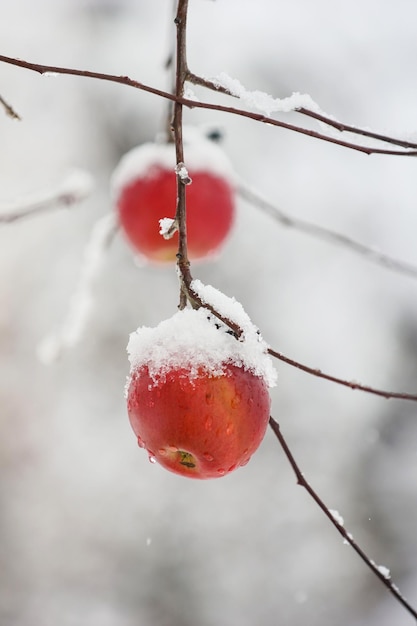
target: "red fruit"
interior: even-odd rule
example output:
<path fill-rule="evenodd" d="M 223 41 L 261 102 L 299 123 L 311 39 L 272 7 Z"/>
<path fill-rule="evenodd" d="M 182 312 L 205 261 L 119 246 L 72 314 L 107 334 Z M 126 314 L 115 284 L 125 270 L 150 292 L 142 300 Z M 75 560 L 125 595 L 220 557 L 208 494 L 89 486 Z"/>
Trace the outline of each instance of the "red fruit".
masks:
<path fill-rule="evenodd" d="M 135 251 L 150 261 L 162 263 L 175 261 L 178 248 L 178 234 L 167 240 L 160 233 L 160 220 L 164 218 L 174 218 L 176 209 L 176 196 L 175 152 L 173 144 L 145 144 L 132 150 L 123 157 L 113 176 L 113 193 L 121 225 L 125 234 Z M 234 192 L 231 180 L 231 166 L 221 149 L 210 141 L 200 138 L 185 145 L 186 168 L 193 183 L 187 186 L 187 220 L 188 252 L 191 260 L 202 259 L 210 256 L 219 251 L 231 231 L 235 210 Z"/>
<path fill-rule="evenodd" d="M 150 456 L 167 469 L 184 476 L 203 479 L 220 477 L 247 463 L 262 441 L 268 424 L 270 404 L 269 394 L 264 380 L 241 367 L 224 364 L 224 374 L 220 376 L 211 376 L 206 372 L 200 370 L 196 377 L 191 377 L 189 369 L 173 368 L 165 374 L 163 381 L 154 381 L 149 374 L 148 366 L 144 366 L 132 376 L 128 392 L 128 411 L 130 422 L 141 446 L 146 448 Z"/>
<path fill-rule="evenodd" d="M 203 299 L 205 295 L 213 296 L 220 306 L 226 307 L 230 316 L 237 312 L 243 332 L 239 341 L 206 308 L 182 310 L 155 328 L 140 328 L 131 335 L 128 347 L 131 369 L 127 390 L 127 403 L 129 419 L 141 447 L 146 448 L 151 459 L 157 461 L 167 469 L 185 476 L 202 479 L 220 477 L 247 463 L 262 441 L 269 420 L 270 400 L 267 387 L 275 384 L 275 372 L 266 351 L 266 345 L 239 304 L 210 287 L 206 287 L 194 280 L 192 284 Z"/>

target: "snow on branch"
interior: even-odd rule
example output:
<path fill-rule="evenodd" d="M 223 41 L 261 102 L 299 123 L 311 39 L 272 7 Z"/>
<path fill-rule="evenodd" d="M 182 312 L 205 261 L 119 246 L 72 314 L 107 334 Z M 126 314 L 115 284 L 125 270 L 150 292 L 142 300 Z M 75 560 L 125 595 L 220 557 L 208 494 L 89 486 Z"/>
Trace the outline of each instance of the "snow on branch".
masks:
<path fill-rule="evenodd" d="M 285 129 L 368 155 L 375 154 L 397 156 L 417 156 L 417 143 L 410 142 L 376 133 L 344 124 L 322 115 L 318 112 L 308 110 L 303 107 L 297 111 L 314 118 L 336 128 L 340 131 L 345 131 L 357 135 L 375 138 L 380 141 L 402 147 L 402 150 L 394 150 L 361 145 L 330 136 L 305 128 L 266 116 L 267 115 L 221 105 L 188 99 L 184 95 L 173 94 L 153 87 L 132 79 L 127 76 L 106 74 L 106 73 L 33 63 L 20 59 L 0 55 L 0 61 L 42 74 L 63 74 L 107 81 L 125 85 L 144 91 L 191 108 L 198 108 L 217 111 L 240 116 L 273 126 Z M 210 81 L 197 77 L 187 69 L 186 80 L 210 88 Z M 211 88 L 216 89 L 215 85 L 211 82 Z"/>
<path fill-rule="evenodd" d="M 222 71 L 213 81 L 214 85 L 218 85 L 224 88 L 233 96 L 237 97 L 250 108 L 261 112 L 268 116 L 275 112 L 287 112 L 299 110 L 301 108 L 305 108 L 318 113 L 322 113 L 318 104 L 314 102 L 310 95 L 296 92 L 290 96 L 281 99 L 273 97 L 265 92 L 257 90 L 253 91 L 249 91 L 241 84 L 239 80 L 232 78 Z"/>
<path fill-rule="evenodd" d="M 9 224 L 19 220 L 62 207 L 68 207 L 80 202 L 90 195 L 93 188 L 93 179 L 89 173 L 84 170 L 72 170 L 61 183 L 57 188 L 45 192 L 41 195 L 33 195 L 15 203 L 6 205 L 0 205 L 0 224 Z"/>
<path fill-rule="evenodd" d="M 93 285 L 99 274 L 102 267 L 106 252 L 117 228 L 116 215 L 109 213 L 97 221 L 94 227 L 84 253 L 84 262 L 76 289 L 71 298 L 67 315 L 58 330 L 45 337 L 38 347 L 38 358 L 45 364 L 50 364 L 59 358 L 65 349 L 74 347 L 81 340 L 91 314 L 94 302 L 92 291 Z"/>

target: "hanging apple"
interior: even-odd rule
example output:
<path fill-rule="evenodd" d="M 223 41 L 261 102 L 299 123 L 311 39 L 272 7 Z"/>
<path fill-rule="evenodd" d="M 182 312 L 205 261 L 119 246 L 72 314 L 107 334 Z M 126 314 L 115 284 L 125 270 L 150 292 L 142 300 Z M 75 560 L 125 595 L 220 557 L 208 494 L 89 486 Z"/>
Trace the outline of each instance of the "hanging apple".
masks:
<path fill-rule="evenodd" d="M 175 261 L 178 248 L 178 233 L 174 234 L 169 240 L 161 235 L 160 219 L 174 218 L 176 210 L 176 196 L 175 149 L 173 143 L 146 143 L 130 151 L 122 158 L 113 175 L 112 186 L 114 200 L 121 226 L 125 235 L 135 252 L 153 263 L 171 263 Z M 206 259 L 218 253 L 231 232 L 235 211 L 235 199 L 232 168 L 228 159 L 220 147 L 198 133 L 188 133 L 189 139 L 185 143 L 185 166 L 192 182 L 187 187 L 187 218 L 188 252 L 190 260 Z"/>
<path fill-rule="evenodd" d="M 146 449 L 150 458 L 169 470 L 187 477 L 204 479 L 220 477 L 247 463 L 262 441 L 269 420 L 270 408 L 269 386 L 275 384 L 275 372 L 265 351 L 265 345 L 257 332 L 238 341 L 206 308 L 182 310 L 155 328 L 140 328 L 131 335 L 128 348 L 131 364 L 130 378 L 127 387 L 127 403 L 129 419 L 140 446 Z"/>

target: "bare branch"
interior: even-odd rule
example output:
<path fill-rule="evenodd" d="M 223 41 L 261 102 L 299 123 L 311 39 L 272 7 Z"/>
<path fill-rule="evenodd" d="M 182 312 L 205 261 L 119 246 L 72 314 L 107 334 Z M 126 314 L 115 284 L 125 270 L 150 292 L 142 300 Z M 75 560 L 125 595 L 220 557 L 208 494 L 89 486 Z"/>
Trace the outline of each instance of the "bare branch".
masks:
<path fill-rule="evenodd" d="M 327 517 L 346 542 L 350 545 L 367 566 L 392 594 L 395 598 L 413 617 L 417 618 L 417 610 L 411 606 L 399 591 L 397 587 L 384 572 L 383 570 L 374 563 L 359 546 L 352 536 L 329 509 L 308 482 L 304 476 L 293 456 L 284 437 L 281 432 L 279 424 L 270 416 L 269 423 L 283 450 L 293 470 L 297 480 L 298 485 L 303 486 L 311 497 Z"/>
<path fill-rule="evenodd" d="M 9 103 L 6 102 L 4 98 L 0 95 L 0 103 L 3 107 L 7 115 L 13 119 L 19 120 L 20 122 L 21 118 L 12 107 Z"/>
<path fill-rule="evenodd" d="M 178 226 L 179 241 L 178 245 L 177 264 L 180 279 L 180 298 L 179 309 L 185 308 L 187 302 L 186 293 L 183 288 L 183 283 L 191 281 L 190 264 L 188 257 L 186 213 L 186 186 L 189 181 L 189 177 L 182 174 L 186 169 L 184 163 L 183 128 L 183 105 L 180 100 L 183 96 L 185 80 L 187 73 L 186 46 L 186 33 L 188 0 L 178 0 L 177 14 L 174 21 L 177 28 L 176 65 L 176 79 L 175 92 L 177 99 L 174 106 L 174 114 L 172 126 L 174 135 L 176 155 L 177 199 L 177 204 L 175 220 Z"/>
<path fill-rule="evenodd" d="M 369 261 L 395 272 L 412 278 L 417 279 L 417 266 L 410 264 L 365 245 L 352 238 L 316 224 L 293 217 L 276 206 L 266 200 L 259 194 L 240 183 L 236 188 L 238 194 L 245 200 L 263 211 L 279 222 L 282 226 L 291 228 L 320 239 L 346 248 L 364 257 Z"/>
<path fill-rule="evenodd" d="M 320 370 L 302 364 L 278 352 L 271 348 L 268 348 L 268 353 L 279 360 L 286 363 L 291 366 L 301 370 L 309 374 L 349 388 L 353 390 L 357 390 L 382 397 L 386 399 L 398 399 L 412 401 L 417 401 L 417 395 L 403 392 L 395 392 L 378 389 L 352 381 L 348 381 L 325 373 Z"/>
<path fill-rule="evenodd" d="M 96 72 L 61 67 L 44 65 L 27 62 L 23 60 L 0 55 L 0 62 L 7 63 L 43 74 L 51 73 L 56 74 L 63 74 L 98 79 L 130 86 L 179 103 L 190 108 L 198 108 L 217 111 L 240 116 L 273 126 L 288 130 L 369 155 L 374 154 L 397 156 L 406 156 L 410 157 L 417 156 L 417 150 L 390 150 L 360 145 L 342 140 L 291 124 L 286 123 L 267 116 L 236 108 L 188 99 L 154 88 L 124 76 L 119 76 Z"/>
<path fill-rule="evenodd" d="M 36 199 L 30 199 L 24 203 L 17 204 L 12 207 L 1 208 L 0 215 L 0 224 L 9 224 L 25 218 L 30 217 L 62 207 L 69 207 L 82 201 L 90 194 L 93 184 L 91 175 L 84 171 L 78 170 L 70 173 L 57 190 L 52 191 L 40 198 Z"/>

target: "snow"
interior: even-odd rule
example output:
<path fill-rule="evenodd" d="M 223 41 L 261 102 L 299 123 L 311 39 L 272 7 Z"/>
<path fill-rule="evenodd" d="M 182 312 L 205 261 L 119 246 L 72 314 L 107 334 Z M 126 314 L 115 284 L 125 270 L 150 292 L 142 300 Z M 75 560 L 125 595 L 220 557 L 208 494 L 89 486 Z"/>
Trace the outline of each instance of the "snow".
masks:
<path fill-rule="evenodd" d="M 180 178 L 182 182 L 186 185 L 188 185 L 192 183 L 192 179 L 190 177 L 187 169 L 184 163 L 183 164 L 182 162 L 177 164 L 175 168 L 175 172 Z"/>
<path fill-rule="evenodd" d="M 151 169 L 157 167 L 175 172 L 176 163 L 174 143 L 156 143 L 145 143 L 134 148 L 123 156 L 113 173 L 111 181 L 111 189 L 113 198 L 117 198 L 125 187 L 138 178 L 151 175 Z M 200 129 L 190 127 L 184 129 L 184 141 L 185 161 L 184 168 L 191 172 L 204 171 L 226 178 L 232 184 L 234 180 L 234 171 L 230 161 L 222 149 L 217 145 L 205 137 Z"/>
<path fill-rule="evenodd" d="M 167 218 L 161 218 L 159 221 L 160 227 L 159 234 L 161 234 L 164 238 L 165 239 L 170 239 L 175 231 L 172 231 L 171 229 L 175 221 L 175 219 L 165 217 Z"/>
<path fill-rule="evenodd" d="M 338 511 L 334 509 L 329 509 L 329 511 L 331 514 L 334 520 L 341 526 L 345 525 L 344 524 L 344 518 L 340 515 Z"/>
<path fill-rule="evenodd" d="M 391 578 L 391 574 L 389 568 L 383 565 L 378 565 L 371 559 L 370 561 L 372 565 L 376 567 L 379 572 L 386 580 L 390 580 Z M 397 587 L 396 589 L 398 591 L 399 591 Z"/>
<path fill-rule="evenodd" d="M 38 347 L 38 359 L 47 366 L 56 360 L 66 348 L 74 347 L 81 339 L 89 320 L 93 305 L 92 286 L 101 269 L 110 238 L 116 227 L 116 219 L 113 213 L 109 213 L 99 220 L 95 224 L 84 254 L 84 262 L 78 284 L 70 302 L 67 316 L 58 330 L 45 337 Z"/>
<path fill-rule="evenodd" d="M 211 300 L 209 304 L 219 303 L 219 312 L 240 325 L 243 330 L 243 336 L 238 340 L 230 333 L 228 328 L 221 322 L 206 308 L 182 310 L 153 328 L 141 327 L 131 334 L 127 348 L 131 367 L 131 374 L 144 365 L 148 365 L 150 376 L 155 380 L 163 380 L 167 372 L 173 368 L 184 368 L 189 370 L 191 380 L 202 370 L 212 376 L 224 376 L 226 364 L 238 366 L 264 379 L 269 388 L 276 384 L 276 372 L 266 351 L 267 346 L 239 303 L 208 286 L 204 286 L 198 281 L 193 281 L 192 287 Z"/>
<path fill-rule="evenodd" d="M 232 78 L 225 72 L 221 72 L 213 81 L 216 85 L 226 88 L 233 96 L 237 97 L 250 108 L 260 111 L 269 117 L 274 112 L 287 112 L 294 111 L 301 108 L 305 108 L 318 113 L 322 113 L 320 108 L 308 94 L 303 94 L 295 92 L 290 96 L 282 99 L 273 97 L 265 92 L 257 90 L 253 91 L 249 91 L 241 84 L 239 80 Z"/>

